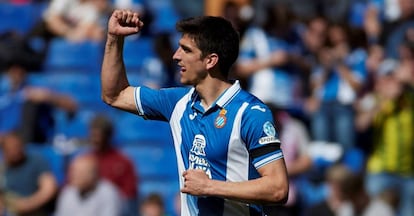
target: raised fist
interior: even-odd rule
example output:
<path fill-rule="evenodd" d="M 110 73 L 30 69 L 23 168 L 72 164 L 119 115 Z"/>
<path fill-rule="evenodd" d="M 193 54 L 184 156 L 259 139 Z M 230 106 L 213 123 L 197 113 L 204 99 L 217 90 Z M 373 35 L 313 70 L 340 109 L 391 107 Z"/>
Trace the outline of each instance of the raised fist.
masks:
<path fill-rule="evenodd" d="M 138 33 L 142 28 L 144 24 L 143 23 L 140 19 L 138 13 L 130 11 L 131 10 L 115 10 L 112 14 L 109 20 L 108 25 L 108 34 L 116 36 L 127 36 L 129 35 Z"/>

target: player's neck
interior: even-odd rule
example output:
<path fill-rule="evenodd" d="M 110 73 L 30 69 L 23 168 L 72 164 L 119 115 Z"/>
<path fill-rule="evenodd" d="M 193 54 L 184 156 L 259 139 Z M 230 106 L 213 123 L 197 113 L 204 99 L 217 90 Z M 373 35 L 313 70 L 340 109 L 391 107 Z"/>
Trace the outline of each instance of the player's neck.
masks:
<path fill-rule="evenodd" d="M 206 79 L 195 87 L 201 99 L 201 103 L 204 109 L 207 110 L 218 98 L 225 90 L 229 88 L 232 84 L 227 81 L 211 77 Z"/>

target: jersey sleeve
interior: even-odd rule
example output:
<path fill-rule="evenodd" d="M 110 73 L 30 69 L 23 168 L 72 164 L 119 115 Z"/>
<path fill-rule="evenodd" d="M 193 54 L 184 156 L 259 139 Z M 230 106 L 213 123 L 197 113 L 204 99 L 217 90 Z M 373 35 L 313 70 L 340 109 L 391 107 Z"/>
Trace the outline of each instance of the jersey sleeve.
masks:
<path fill-rule="evenodd" d="M 188 88 L 166 88 L 157 90 L 142 86 L 135 88 L 134 96 L 135 100 L 136 107 L 139 115 L 147 119 L 159 120 L 168 121 L 170 118 L 176 104 L 189 90 Z"/>
<path fill-rule="evenodd" d="M 246 144 L 248 150 L 253 164 L 256 169 L 258 169 L 273 161 L 283 158 L 283 154 L 280 147 L 281 143 L 280 144 L 279 136 L 276 130 L 272 114 L 269 108 L 262 104 L 255 104 L 248 107 L 245 112 L 242 119 L 242 128 L 241 130 L 242 138 Z"/>

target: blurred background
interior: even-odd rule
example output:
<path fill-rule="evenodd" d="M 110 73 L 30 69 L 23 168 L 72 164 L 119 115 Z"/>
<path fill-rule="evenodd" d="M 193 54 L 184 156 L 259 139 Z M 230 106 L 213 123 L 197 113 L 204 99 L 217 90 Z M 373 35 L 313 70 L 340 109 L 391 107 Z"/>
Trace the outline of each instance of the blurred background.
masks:
<path fill-rule="evenodd" d="M 141 33 L 125 39 L 124 58 L 130 85 L 145 85 L 155 88 L 179 86 L 175 63 L 171 60 L 180 36 L 175 31 L 175 23 L 182 18 L 203 15 L 223 16 L 229 19 L 240 33 L 241 40 L 239 57 L 231 72 L 231 78 L 240 80 L 244 88 L 263 100 L 273 110 L 290 178 L 290 196 L 286 206 L 266 207 L 267 215 L 376 215 L 414 216 L 414 0 L 408 0 L 213 0 L 0 0 L 0 197 L 0 215 L 140 215 L 144 216 L 179 215 L 179 192 L 177 168 L 174 149 L 168 123 L 151 121 L 112 108 L 103 103 L 100 97 L 100 68 L 104 50 L 107 20 L 114 9 L 123 8 L 138 11 L 145 25 Z"/>

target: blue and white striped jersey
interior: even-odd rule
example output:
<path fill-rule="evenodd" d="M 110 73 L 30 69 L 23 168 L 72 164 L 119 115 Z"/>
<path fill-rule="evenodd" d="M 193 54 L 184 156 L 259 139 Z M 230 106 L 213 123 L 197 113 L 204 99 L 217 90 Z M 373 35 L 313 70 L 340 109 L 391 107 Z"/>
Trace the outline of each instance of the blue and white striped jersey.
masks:
<path fill-rule="evenodd" d="M 177 158 L 179 176 L 187 169 L 203 169 L 210 178 L 217 180 L 236 182 L 251 180 L 260 177 L 257 169 L 271 162 L 283 157 L 278 137 L 270 110 L 262 102 L 252 95 L 241 89 L 238 80 L 230 88 L 225 91 L 209 109 L 205 110 L 201 105 L 200 99 L 194 88 L 171 88 L 156 90 L 145 87 L 136 87 L 135 92 L 135 100 L 139 114 L 148 119 L 168 121 L 172 131 Z M 263 215 L 261 206 L 246 204 L 216 197 L 196 197 L 182 193 L 181 198 L 181 210 L 183 216 L 207 215 L 211 216 L 238 215 Z M 183 187 L 184 180 L 180 177 L 180 186 Z"/>

